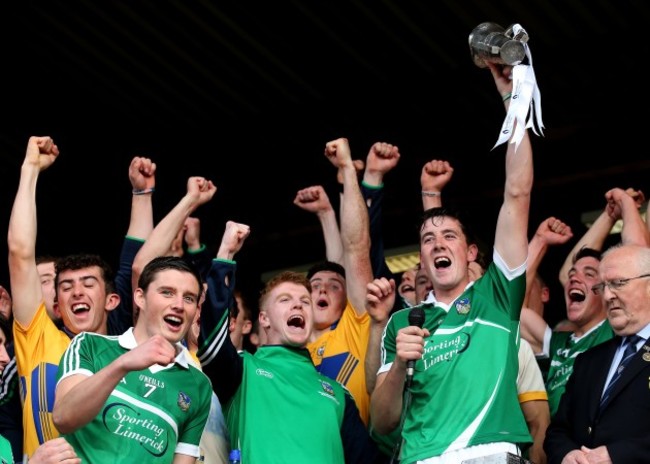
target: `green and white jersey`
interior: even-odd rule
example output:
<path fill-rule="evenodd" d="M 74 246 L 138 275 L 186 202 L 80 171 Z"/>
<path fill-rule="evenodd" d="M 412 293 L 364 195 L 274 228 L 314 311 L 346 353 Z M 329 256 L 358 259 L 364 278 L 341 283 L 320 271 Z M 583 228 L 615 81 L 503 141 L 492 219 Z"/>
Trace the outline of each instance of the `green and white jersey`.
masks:
<path fill-rule="evenodd" d="M 495 258 L 483 277 L 470 284 L 450 306 L 437 302 L 432 294 L 422 305 L 425 311 L 425 326 L 431 334 L 425 341 L 423 357 L 415 363 L 411 403 L 406 413 L 402 432 L 404 443 L 401 452 L 401 462 L 410 463 L 476 445 L 500 442 L 514 443 L 521 446 L 532 442 L 518 400 L 516 380 L 518 372 L 519 317 L 525 292 L 525 269 L 523 265 L 509 275 L 499 256 L 495 253 Z M 386 327 L 382 341 L 382 365 L 379 372 L 387 372 L 396 356 L 396 334 L 402 328 L 408 326 L 409 308 L 393 313 Z"/>
<path fill-rule="evenodd" d="M 546 381 L 546 387 L 548 395 L 549 405 L 551 417 L 556 413 L 561 398 L 565 391 L 567 382 L 573 371 L 573 366 L 576 356 L 590 348 L 613 338 L 614 334 L 609 321 L 606 319 L 582 336 L 578 338 L 571 332 L 552 332 L 550 339 L 549 355 L 550 359 L 550 365 Z"/>
<path fill-rule="evenodd" d="M 145 370 L 129 372 L 115 388 L 106 401 L 99 414 L 88 424 L 65 436 L 83 462 L 92 463 L 114 463 L 119 455 L 134 463 L 172 463 L 175 453 L 199 457 L 199 442 L 209 414 L 212 391 L 211 382 L 196 365 L 186 348 L 179 344 L 180 353 L 172 364 L 165 366 L 154 365 Z M 74 337 L 60 361 L 57 384 L 62 379 L 75 374 L 91 376 L 137 345 L 133 333 L 130 329 L 120 336 L 108 336 L 83 332 Z"/>

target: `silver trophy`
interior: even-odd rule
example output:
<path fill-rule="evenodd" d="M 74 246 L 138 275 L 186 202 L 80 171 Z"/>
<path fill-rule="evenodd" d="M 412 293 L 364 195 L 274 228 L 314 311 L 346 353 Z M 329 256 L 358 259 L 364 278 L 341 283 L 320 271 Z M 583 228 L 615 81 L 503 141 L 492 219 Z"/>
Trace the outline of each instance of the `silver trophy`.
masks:
<path fill-rule="evenodd" d="M 461 464 L 534 464 L 528 460 L 508 452 L 504 452 L 487 456 L 465 460 L 462 461 Z"/>
<path fill-rule="evenodd" d="M 475 27 L 469 36 L 469 45 L 472 58 L 474 62 L 478 67 L 483 68 L 487 67 L 486 61 L 499 64 L 512 65 L 519 65 L 526 56 L 525 44 L 528 40 L 528 33 L 518 24 L 514 24 L 505 29 L 501 26 L 492 22 L 484 22 Z"/>

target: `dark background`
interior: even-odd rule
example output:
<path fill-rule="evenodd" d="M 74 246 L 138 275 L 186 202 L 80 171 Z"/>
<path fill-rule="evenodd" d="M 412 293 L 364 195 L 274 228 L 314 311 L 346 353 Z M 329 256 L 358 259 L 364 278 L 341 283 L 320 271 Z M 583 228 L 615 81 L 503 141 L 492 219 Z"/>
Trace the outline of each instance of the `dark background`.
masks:
<path fill-rule="evenodd" d="M 59 160 L 38 180 L 38 253 L 100 252 L 114 263 L 128 223 L 131 194 L 127 175 L 130 159 L 136 155 L 151 157 L 158 165 L 154 206 L 158 220 L 182 197 L 188 176 L 201 175 L 213 180 L 219 190 L 212 202 L 198 210 L 204 243 L 215 249 L 228 219 L 250 224 L 253 232 L 237 259 L 247 282 L 257 282 L 263 273 L 313 262 L 325 256 L 318 220 L 291 204 L 297 190 L 321 182 L 336 200 L 335 171 L 323 155 L 325 142 L 342 136 L 349 138 L 354 157 L 364 159 L 371 144 L 382 140 L 398 145 L 403 158 L 386 179 L 385 240 L 388 249 L 417 244 L 417 224 L 420 211 L 419 174 L 424 163 L 432 158 L 448 159 L 456 170 L 444 200 L 470 212 L 485 242 L 490 243 L 502 195 L 504 146 L 492 150 L 505 113 L 489 72 L 472 64 L 467 37 L 480 22 L 491 21 L 506 27 L 517 22 L 527 30 L 542 102 L 545 136 L 534 138 L 536 176 L 529 233 L 546 217 L 555 215 L 571 225 L 577 239 L 585 230 L 580 213 L 604 208 L 604 193 L 614 186 L 648 189 L 647 122 L 647 30 L 650 8 L 645 1 L 423 1 L 287 1 L 265 2 L 51 0 L 14 2 L 2 14 L 2 126 L 0 130 L 0 231 L 6 227 L 28 136 L 51 135 L 62 150 Z M 573 243 L 550 250 L 541 272 L 553 286 L 561 263 Z M 561 288 L 553 287 L 553 301 L 562 308 Z M 6 264 L 0 267 L 0 283 L 8 282 Z M 5 246 L 0 257 L 6 263 Z"/>

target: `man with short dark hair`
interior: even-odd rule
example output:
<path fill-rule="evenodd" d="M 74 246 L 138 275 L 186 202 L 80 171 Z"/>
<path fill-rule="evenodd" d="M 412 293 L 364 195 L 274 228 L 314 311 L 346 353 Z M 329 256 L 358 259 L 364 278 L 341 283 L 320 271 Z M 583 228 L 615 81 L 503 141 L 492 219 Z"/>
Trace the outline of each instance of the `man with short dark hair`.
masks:
<path fill-rule="evenodd" d="M 423 306 L 425 316 L 420 327 L 411 322 L 409 308 L 395 312 L 388 321 L 382 341 L 382 362 L 371 400 L 371 425 L 380 435 L 401 429 L 402 444 L 400 462 L 444 463 L 457 462 L 502 453 L 521 455 L 521 447 L 529 445 L 532 440 L 518 402 L 516 389 L 519 315 L 524 297 L 530 199 L 533 181 L 532 148 L 525 128 L 518 121 L 513 133 L 523 134 L 521 141 L 509 140 L 505 157 L 505 182 L 503 200 L 498 216 L 495 235 L 493 261 L 480 279 L 473 281 L 469 273 L 469 264 L 478 258 L 478 249 L 468 232 L 466 224 L 449 210 L 442 208 L 431 208 L 424 212 L 420 230 L 420 262 L 434 286 Z M 513 89 L 512 68 L 488 63 L 497 90 L 507 109 Z M 407 382 L 407 365 L 414 365 L 411 386 Z"/>
<path fill-rule="evenodd" d="M 29 139 L 9 223 L 7 239 L 9 254 L 9 269 L 13 302 L 15 355 L 23 394 L 24 455 L 29 459 L 40 445 L 58 436 L 58 432 L 52 421 L 52 412 L 56 376 L 61 355 L 70 343 L 70 338 L 79 332 L 88 331 L 115 335 L 120 334 L 133 324 L 131 305 L 131 263 L 144 238 L 152 230 L 151 194 L 153 190 L 155 166 L 148 159 L 134 157 L 129 168 L 129 176 L 133 189 L 131 218 L 122 249 L 115 283 L 110 265 L 99 256 L 90 254 L 77 254 L 57 263 L 54 287 L 56 301 L 52 309 L 62 317 L 63 325 L 61 331 L 51 318 L 48 307 L 52 300 L 50 285 L 43 285 L 36 257 L 37 214 L 36 209 L 36 188 L 41 172 L 49 168 L 59 157 L 59 149 L 50 136 L 33 136 Z M 47 278 L 52 278 L 50 268 Z"/>
<path fill-rule="evenodd" d="M 53 417 L 56 427 L 69 441 L 83 462 L 114 462 L 127 455 L 129 462 L 155 462 L 181 464 L 194 464 L 200 455 L 199 442 L 208 417 L 212 392 L 211 384 L 182 343 L 198 312 L 203 286 L 199 271 L 181 257 L 160 257 L 152 260 L 144 267 L 134 294 L 134 303 L 140 311 L 135 326 L 118 337 L 82 332 L 73 338 L 60 363 Z"/>

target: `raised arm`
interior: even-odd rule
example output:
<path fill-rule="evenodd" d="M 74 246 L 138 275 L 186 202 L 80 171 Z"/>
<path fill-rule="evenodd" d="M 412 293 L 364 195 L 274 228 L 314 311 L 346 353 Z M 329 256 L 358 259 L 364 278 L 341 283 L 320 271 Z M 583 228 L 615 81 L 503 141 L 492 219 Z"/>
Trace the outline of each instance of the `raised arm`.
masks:
<path fill-rule="evenodd" d="M 511 270 L 525 263 L 528 251 L 528 238 L 527 231 L 531 193 L 533 181 L 533 167 L 532 148 L 527 129 L 525 129 L 523 137 L 518 146 L 510 140 L 507 144 L 505 164 L 505 177 L 504 200 L 498 216 L 495 235 L 495 249 Z M 511 67 L 487 63 L 495 82 L 498 92 L 502 96 L 512 92 Z M 505 104 L 507 110 L 512 99 L 506 99 Z M 512 133 L 516 133 L 516 122 Z"/>
<path fill-rule="evenodd" d="M 618 219 L 621 219 L 621 209 L 613 208 L 613 204 L 610 204 L 606 198 L 607 202 L 604 209 L 598 217 L 574 246 L 566 258 L 559 272 L 559 280 L 563 287 L 568 279 L 568 273 L 573 264 L 573 258 L 577 252 L 583 248 L 590 248 L 601 251 L 606 240 L 615 224 Z M 643 201 L 643 194 L 632 189 L 625 190 L 635 201 L 640 206 Z"/>
<path fill-rule="evenodd" d="M 343 179 L 343 193 L 340 206 L 341 238 L 343 249 L 344 266 L 346 273 L 346 285 L 348 298 L 358 315 L 365 313 L 366 286 L 372 279 L 372 272 L 370 264 L 370 247 L 368 215 L 360 190 L 355 167 L 352 161 L 348 140 L 343 137 L 326 144 L 325 155 L 339 171 Z"/>
<path fill-rule="evenodd" d="M 229 335 L 229 322 L 230 306 L 232 305 L 236 266 L 233 260 L 235 255 L 242 247 L 250 232 L 249 226 L 232 221 L 228 221 L 218 251 L 206 280 L 207 284 L 206 298 L 201 308 L 201 330 L 199 338 L 199 349 L 197 353 L 204 372 L 211 378 L 214 390 L 222 403 L 226 403 L 236 391 L 241 382 L 243 367 L 243 360 L 238 354 Z"/>
<path fill-rule="evenodd" d="M 521 322 L 521 337 L 529 343 L 535 354 L 542 352 L 544 338 L 548 325 L 541 315 L 529 308 L 529 299 L 534 280 L 540 264 L 547 251 L 549 246 L 564 244 L 572 237 L 572 231 L 568 225 L 554 217 L 549 217 L 541 222 L 528 245 L 528 256 L 526 274 L 527 287 L 523 306 L 520 318 Z"/>
<path fill-rule="evenodd" d="M 317 185 L 302 189 L 298 191 L 294 200 L 294 204 L 304 210 L 315 214 L 320 222 L 325 244 L 326 254 L 327 260 L 343 265 L 343 251 L 337 217 L 327 194 L 321 185 Z"/>
<path fill-rule="evenodd" d="M 441 195 L 444 188 L 451 179 L 454 171 L 453 168 L 448 161 L 435 159 L 426 163 L 422 169 L 420 179 L 422 194 L 423 209 L 426 210 L 435 207 L 442 207 L 442 202 Z"/>
<path fill-rule="evenodd" d="M 155 178 L 156 164 L 148 158 L 135 156 L 132 160 L 129 167 L 129 178 L 132 188 L 132 200 L 130 220 L 127 232 L 127 236 L 142 241 L 146 240 L 153 229 L 153 216 L 152 195 L 155 190 Z"/>
<path fill-rule="evenodd" d="M 31 136 L 28 141 L 25 158 L 22 165 L 19 183 L 10 218 L 8 229 L 8 260 L 13 304 L 14 320 L 24 327 L 29 325 L 43 299 L 43 296 L 35 259 L 35 253 L 37 232 L 36 189 L 39 173 L 53 164 L 59 155 L 59 151 L 57 146 L 50 137 L 43 137 Z"/>
<path fill-rule="evenodd" d="M 387 279 L 383 277 L 374 280 L 367 285 L 366 306 L 366 310 L 371 318 L 369 339 L 365 362 L 366 387 L 369 394 L 372 394 L 376 383 L 377 373 L 381 364 L 381 338 L 387 323 L 396 298 L 396 285 L 394 279 Z"/>
<path fill-rule="evenodd" d="M 540 265 L 550 246 L 566 244 L 573 236 L 571 228 L 564 222 L 554 217 L 549 217 L 540 223 L 535 233 L 529 242 L 528 246 L 527 275 L 526 281 L 527 285 L 524 306 L 528 306 L 528 302 L 535 277 Z"/>
<path fill-rule="evenodd" d="M 175 238 L 184 225 L 187 218 L 200 206 L 210 201 L 216 192 L 217 188 L 211 181 L 201 177 L 189 177 L 187 184 L 187 192 L 176 205 L 156 226 L 136 256 L 133 263 L 133 288 L 137 288 L 137 281 L 145 265 L 154 258 L 168 253 Z"/>
<path fill-rule="evenodd" d="M 383 142 L 377 142 L 372 145 L 367 154 L 361 187 L 361 192 L 368 209 L 369 223 L 369 231 L 371 244 L 370 255 L 372 272 L 374 277 L 396 278 L 386 263 L 383 236 L 383 224 L 382 220 L 384 195 L 384 178 L 390 171 L 396 167 L 401 157 L 398 146 Z M 396 304 L 401 305 L 400 301 L 396 299 Z"/>
<path fill-rule="evenodd" d="M 614 218 L 620 217 L 623 222 L 621 233 L 621 240 L 624 244 L 629 245 L 650 246 L 650 237 L 647 229 L 639 210 L 644 201 L 644 197 L 643 192 L 631 189 L 623 190 L 619 188 L 613 188 L 604 195 L 607 201 L 606 211 Z"/>
<path fill-rule="evenodd" d="M 153 217 L 152 194 L 155 188 L 155 175 L 156 165 L 150 159 L 142 157 L 134 157 L 129 165 L 128 174 L 132 190 L 132 200 L 129 226 L 120 252 L 119 263 L 115 277 L 115 290 L 121 299 L 117 308 L 109 313 L 107 325 L 109 334 L 113 335 L 120 334 L 133 325 L 134 320 L 133 301 L 133 262 L 142 245 L 153 229 Z"/>
<path fill-rule="evenodd" d="M 245 239 L 250 235 L 250 226 L 232 221 L 227 221 L 222 241 L 219 247 L 216 258 L 219 259 L 232 261 L 237 253 L 240 251 L 243 246 Z"/>

